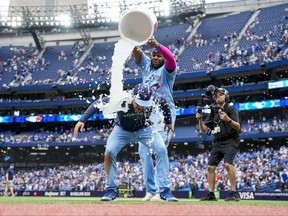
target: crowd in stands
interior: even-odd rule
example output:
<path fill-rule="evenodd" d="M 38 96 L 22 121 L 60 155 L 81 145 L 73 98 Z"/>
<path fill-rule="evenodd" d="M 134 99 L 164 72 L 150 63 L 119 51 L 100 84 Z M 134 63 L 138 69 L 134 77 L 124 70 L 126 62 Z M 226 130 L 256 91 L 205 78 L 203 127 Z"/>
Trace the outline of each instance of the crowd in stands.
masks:
<path fill-rule="evenodd" d="M 203 67 L 207 68 L 207 72 L 211 72 L 213 70 L 217 70 L 225 68 L 232 68 L 246 66 L 250 65 L 259 64 L 259 65 L 276 61 L 286 59 L 288 59 L 288 53 L 287 51 L 288 45 L 286 37 L 287 37 L 287 28 L 282 37 L 286 39 L 280 44 L 274 40 L 268 40 L 269 36 L 262 36 L 257 39 L 258 40 L 254 39 L 254 44 L 247 46 L 242 47 L 238 44 L 235 48 L 231 48 L 234 38 L 230 38 L 232 42 L 226 43 L 224 45 L 223 51 L 209 52 L 207 54 L 208 59 L 204 62 L 199 61 L 196 57 L 192 57 L 192 65 L 194 71 L 200 71 Z M 247 37 L 246 40 L 250 40 L 249 30 L 245 36 Z M 266 44 L 260 44 L 259 41 L 270 41 Z M 210 43 L 216 43 L 216 40 L 215 40 Z"/>
<path fill-rule="evenodd" d="M 65 191 L 87 191 L 94 190 L 103 191 L 105 188 L 105 173 L 102 163 L 94 163 L 92 164 L 72 164 L 68 166 L 48 167 L 44 168 L 22 169 L 16 167 L 15 179 L 14 182 L 16 190 L 33 191 L 31 190 L 48 191 L 56 190 Z M 269 190 L 278 191 L 288 191 L 287 179 L 288 169 L 288 151 L 287 146 L 283 145 L 278 149 L 262 147 L 256 151 L 239 153 L 235 159 L 235 166 L 237 174 L 237 191 L 246 190 L 255 191 L 266 188 L 262 186 L 273 183 L 274 187 Z M 190 190 L 191 187 L 201 190 L 208 190 L 207 175 L 207 165 L 209 153 L 205 152 L 197 155 L 188 154 L 188 155 L 175 154 L 169 157 L 170 165 L 170 178 L 172 190 Z M 120 185 L 129 183 L 136 190 L 144 190 L 142 169 L 140 161 L 136 162 L 122 161 L 117 163 L 118 167 L 117 172 L 117 181 Z M 229 190 L 230 188 L 225 169 L 222 163 L 216 170 L 216 190 Z M 5 186 L 5 179 L 3 174 L 0 179 L 0 190 L 3 190 Z"/>
<path fill-rule="evenodd" d="M 0 80 L 3 73 L 8 73 L 15 74 L 13 78 L 10 83 L 5 83 L 4 82 L 3 87 L 11 87 L 16 83 L 20 84 L 19 83 L 23 82 L 28 75 L 29 73 L 33 73 L 33 71 L 40 71 L 47 70 L 50 63 L 44 58 L 39 58 L 37 54 L 34 54 L 35 50 L 33 47 L 22 48 L 12 47 L 11 46 L 10 51 L 10 52 L 14 54 L 12 57 L 5 60 L 1 60 L 0 63 Z"/>
<path fill-rule="evenodd" d="M 273 27 L 268 33 L 254 30 L 262 21 L 256 17 L 247 28 L 243 36 L 234 31 L 222 32 L 213 38 L 208 35 L 204 35 L 197 32 L 189 37 L 177 36 L 174 43 L 166 44 L 174 54 L 177 60 L 181 58 L 180 48 L 192 47 L 196 49 L 200 47 L 213 47 L 214 45 L 221 44 L 222 48 L 215 51 L 211 51 L 207 50 L 206 56 L 192 56 L 189 64 L 179 61 L 179 73 L 188 72 L 196 72 L 205 69 L 208 74 L 213 70 L 225 68 L 232 68 L 257 64 L 263 64 L 284 59 L 288 59 L 288 16 L 284 15 L 277 18 Z M 25 58 L 30 52 L 24 52 L 15 48 L 11 47 L 11 52 L 15 52 L 16 55 L 12 58 L 0 62 L 0 74 L 14 71 L 16 75 L 14 79 L 22 85 L 49 84 L 55 84 L 60 80 L 65 83 L 85 83 L 93 81 L 86 78 L 79 78 L 81 73 L 84 73 L 95 76 L 93 80 L 97 80 L 97 77 L 104 77 L 109 81 L 111 63 L 106 63 L 107 57 L 99 55 L 93 56 L 91 54 L 87 56 L 85 61 L 81 64 L 79 60 L 86 50 L 82 43 L 76 41 L 69 53 L 65 53 L 62 49 L 58 55 L 59 62 L 53 62 L 53 64 L 62 64 L 61 62 L 66 60 L 68 55 L 72 55 L 74 59 L 69 68 L 60 68 L 58 72 L 59 76 L 54 79 L 34 80 L 31 78 L 27 81 L 23 82 L 28 73 L 32 73 L 36 70 L 42 70 L 49 71 L 50 60 L 36 55 L 29 55 L 29 58 Z M 126 63 L 124 73 L 133 74 L 137 77 L 140 75 L 133 65 Z M 4 88 L 10 85 L 4 84 Z M 162 31 L 160 27 L 158 31 Z"/>
<path fill-rule="evenodd" d="M 57 142 L 61 142 L 59 143 L 68 142 L 80 142 L 78 141 L 90 142 L 94 140 L 99 140 L 103 141 L 107 140 L 112 128 L 98 128 L 86 127 L 84 131 L 78 136 L 80 137 L 74 137 L 73 134 L 73 128 L 63 129 L 57 127 L 56 126 L 54 131 L 53 131 L 41 129 L 33 132 L 25 132 L 17 134 L 13 134 L 11 131 L 1 132 L 0 135 L 0 143 L 22 143 L 45 142 L 50 143 Z"/>
<path fill-rule="evenodd" d="M 286 120 L 282 121 L 281 119 L 277 119 L 277 117 L 274 117 L 272 120 L 268 121 L 267 120 L 265 116 L 263 116 L 261 121 L 256 122 L 254 121 L 254 117 L 251 117 L 251 118 L 247 120 L 247 127 L 244 128 L 243 133 L 260 133 L 279 132 L 287 132 L 287 126 L 288 128 L 287 122 Z"/>
<path fill-rule="evenodd" d="M 210 47 L 223 42 L 223 48 L 217 52 L 208 51 L 203 62 L 194 55 L 190 61 L 191 69 L 179 64 L 179 73 L 183 72 L 200 71 L 204 68 L 208 72 L 224 68 L 232 68 L 256 64 L 263 64 L 288 58 L 288 17 L 284 15 L 269 33 L 260 34 L 253 29 L 262 21 L 256 18 L 248 27 L 240 41 L 238 33 L 234 32 L 227 32 L 222 36 L 218 35 L 214 38 L 207 40 L 205 35 L 195 33 L 190 39 L 181 37 L 175 38 L 175 44 L 166 44 L 176 57 L 177 61 L 181 57 L 180 49 L 206 47 Z M 69 54 L 61 50 L 56 58 L 59 61 L 52 64 L 63 64 L 69 55 L 73 55 L 73 61 L 69 68 L 62 68 L 56 71 L 55 79 L 33 80 L 29 75 L 36 71 L 49 72 L 50 60 L 36 54 L 32 46 L 27 49 L 11 47 L 11 51 L 14 55 L 10 58 L 0 61 L 0 81 L 3 73 L 11 73 L 15 74 L 11 82 L 2 84 L 3 87 L 13 87 L 16 83 L 22 85 L 55 84 L 59 81 L 69 83 L 88 83 L 92 80 L 77 77 L 82 73 L 95 77 L 100 77 L 107 81 L 110 75 L 110 67 L 107 63 L 107 57 L 102 55 L 93 56 L 89 54 L 81 65 L 80 58 L 86 50 L 82 43 L 75 43 Z M 58 190 L 69 190 L 76 191 L 99 190 L 105 190 L 105 174 L 102 162 L 92 164 L 75 164 L 67 166 L 27 169 L 16 169 L 15 178 L 15 189 L 28 191 L 35 190 L 45 191 Z M 288 159 L 287 145 L 277 149 L 264 147 L 252 152 L 242 152 L 236 157 L 237 185 L 237 190 L 258 190 L 264 185 L 275 183 L 273 190 L 287 190 Z M 193 187 L 202 190 L 208 190 L 207 173 L 207 164 L 209 152 L 196 155 L 181 155 L 173 154 L 170 158 L 170 177 L 172 190 L 180 190 Z M 74 142 L 98 140 L 105 141 L 111 132 L 111 128 L 86 127 L 84 132 L 78 137 L 73 137 L 73 127 L 64 130 L 57 128 L 53 131 L 43 129 L 35 132 L 24 132 L 17 134 L 11 131 L 0 132 L 0 143 L 30 143 L 42 141 L 47 143 L 56 142 Z M 278 132 L 288 132 L 288 124 L 287 119 L 274 118 L 270 119 L 263 118 L 257 121 L 252 117 L 243 123 L 242 134 Z M 142 169 L 140 162 L 120 161 L 118 165 L 117 181 L 121 184 L 129 182 L 135 190 L 143 190 L 145 186 L 143 182 Z M 226 190 L 230 187 L 224 166 L 219 165 L 216 172 L 216 189 L 221 190 Z M 135 76 L 140 76 L 139 71 L 135 68 L 128 64 L 130 57 L 124 66 L 124 73 Z M 191 131 L 195 131 L 196 136 L 203 136 L 197 127 L 191 125 Z M 0 177 L 0 190 L 4 190 L 5 184 L 4 175 Z M 243 81 L 235 80 L 234 85 L 244 85 Z M 9 99 L 1 98 L 0 101 L 11 101 L 16 99 Z M 174 133 L 176 139 L 178 134 Z"/>
<path fill-rule="evenodd" d="M 65 142 L 90 142 L 94 140 L 103 141 L 107 140 L 108 137 L 111 132 L 112 127 L 101 127 L 101 128 L 89 126 L 85 128 L 83 132 L 77 137 L 73 137 L 73 127 L 65 129 L 56 127 L 54 131 L 51 131 L 43 128 L 39 130 L 32 132 L 24 132 L 17 134 L 12 133 L 12 131 L 6 131 L 0 133 L 0 143 L 22 143 L 45 142 L 49 143 L 58 142 L 62 143 Z M 254 121 L 253 117 L 249 118 L 246 124 L 244 121 L 242 124 L 242 130 L 241 134 L 245 135 L 246 134 L 267 133 L 271 133 L 288 132 L 288 120 L 274 117 L 273 119 L 266 120 L 266 117 L 263 117 L 261 121 Z M 191 124 L 191 139 L 195 136 L 201 137 L 204 136 L 200 131 L 197 125 L 193 127 Z M 176 138 L 181 138 L 181 136 L 174 132 L 173 137 Z M 192 132 L 195 131 L 195 133 Z"/>

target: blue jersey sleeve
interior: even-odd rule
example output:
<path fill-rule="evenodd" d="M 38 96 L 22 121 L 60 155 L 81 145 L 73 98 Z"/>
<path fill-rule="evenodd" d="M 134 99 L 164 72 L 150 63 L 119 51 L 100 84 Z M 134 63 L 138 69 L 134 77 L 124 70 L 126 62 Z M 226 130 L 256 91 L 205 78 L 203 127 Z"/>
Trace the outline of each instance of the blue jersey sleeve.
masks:
<path fill-rule="evenodd" d="M 156 92 L 154 92 L 153 95 L 153 101 L 157 104 L 159 104 L 162 111 L 163 111 L 164 119 L 165 124 L 171 124 L 172 122 L 171 111 L 169 107 L 169 105 L 166 100 L 165 97 L 160 94 Z"/>
<path fill-rule="evenodd" d="M 80 119 L 79 120 L 79 121 L 84 123 L 91 117 L 95 114 L 99 112 L 99 109 L 96 107 L 97 103 L 107 103 L 109 102 L 109 98 L 108 97 L 104 97 L 103 99 L 102 97 L 102 101 L 98 100 L 97 100 L 90 105 L 82 115 Z"/>
<path fill-rule="evenodd" d="M 141 74 L 142 78 L 147 76 L 147 73 L 151 70 L 146 69 L 149 67 L 150 67 L 151 63 L 151 59 L 146 55 L 143 53 L 142 52 L 142 57 L 140 62 L 138 66 L 141 71 Z"/>

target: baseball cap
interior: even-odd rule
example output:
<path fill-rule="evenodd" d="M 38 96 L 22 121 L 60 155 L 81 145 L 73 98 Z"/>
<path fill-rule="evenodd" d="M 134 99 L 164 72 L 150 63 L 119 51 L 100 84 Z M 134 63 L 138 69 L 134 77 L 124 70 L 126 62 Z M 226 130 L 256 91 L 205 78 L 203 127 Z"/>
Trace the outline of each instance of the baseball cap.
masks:
<path fill-rule="evenodd" d="M 14 163 L 11 163 L 10 166 L 14 166 Z"/>
<path fill-rule="evenodd" d="M 146 84 L 144 84 L 140 83 L 140 84 L 135 85 L 133 92 L 134 96 L 135 96 L 135 100 L 138 105 L 146 107 L 152 106 L 152 99 L 151 97 L 153 92 L 151 88 Z"/>
<path fill-rule="evenodd" d="M 151 54 L 161 53 L 160 54 L 162 53 L 158 50 L 160 49 L 154 48 L 153 48 L 151 52 Z"/>

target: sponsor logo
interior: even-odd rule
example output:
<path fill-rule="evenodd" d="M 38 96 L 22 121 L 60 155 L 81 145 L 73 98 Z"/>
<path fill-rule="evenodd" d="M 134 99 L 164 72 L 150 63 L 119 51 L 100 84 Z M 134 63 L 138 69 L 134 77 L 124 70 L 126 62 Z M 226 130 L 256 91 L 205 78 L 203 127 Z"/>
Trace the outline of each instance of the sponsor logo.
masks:
<path fill-rule="evenodd" d="M 71 191 L 70 196 L 91 196 L 91 193 L 89 192 L 72 192 Z"/>
<path fill-rule="evenodd" d="M 59 191 L 59 196 L 66 196 L 66 191 L 61 191 L 60 193 Z"/>
<path fill-rule="evenodd" d="M 254 200 L 254 193 L 252 192 L 238 192 L 239 195 L 241 199 L 246 200 Z"/>
<path fill-rule="evenodd" d="M 22 195 L 23 196 L 30 196 L 30 192 L 26 191 L 27 192 L 23 192 Z"/>
<path fill-rule="evenodd" d="M 45 196 L 59 196 L 59 192 L 45 192 Z"/>

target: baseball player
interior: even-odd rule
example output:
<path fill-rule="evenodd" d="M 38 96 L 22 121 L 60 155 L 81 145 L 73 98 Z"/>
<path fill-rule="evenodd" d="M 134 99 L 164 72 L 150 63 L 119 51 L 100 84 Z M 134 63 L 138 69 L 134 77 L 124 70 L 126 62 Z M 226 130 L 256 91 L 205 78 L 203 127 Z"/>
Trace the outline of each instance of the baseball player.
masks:
<path fill-rule="evenodd" d="M 114 128 L 108 138 L 104 158 L 104 167 L 106 174 L 106 192 L 100 201 L 110 201 L 115 199 L 118 195 L 118 186 L 116 180 L 116 170 L 117 172 L 116 158 L 119 151 L 127 144 L 132 141 L 139 141 L 148 148 L 152 148 L 156 157 L 157 164 L 156 165 L 157 175 L 159 186 L 160 196 L 162 200 L 171 201 L 178 201 L 170 191 L 169 172 L 169 164 L 167 150 L 160 134 L 150 123 L 149 118 L 154 104 L 159 104 L 164 114 L 165 128 L 168 128 L 168 131 L 172 130 L 172 124 L 170 109 L 164 97 L 160 94 L 153 91 L 148 85 L 143 84 L 139 84 L 134 87 L 133 92 L 129 97 L 123 100 L 119 100 L 124 110 L 118 110 Z M 83 129 L 85 122 L 99 110 L 94 106 L 99 102 L 97 101 L 90 105 L 81 117 L 74 129 L 74 135 L 78 136 L 78 131 Z M 104 98 L 105 102 L 109 102 L 109 98 Z"/>
<path fill-rule="evenodd" d="M 159 43 L 154 38 L 148 39 L 147 45 L 154 48 L 151 54 L 151 58 L 144 54 L 144 53 L 139 47 L 135 47 L 133 51 L 133 55 L 140 70 L 144 84 L 148 84 L 151 88 L 156 86 L 158 92 L 164 96 L 169 105 L 171 111 L 172 121 L 172 129 L 174 129 L 175 119 L 176 121 L 176 115 L 175 106 L 173 98 L 173 87 L 177 71 L 176 62 L 174 56 L 170 50 L 164 46 Z M 146 196 L 141 200 L 146 201 L 158 201 L 161 199 L 159 195 L 159 190 L 157 184 L 157 176 L 155 180 L 154 170 L 154 166 L 152 158 L 150 153 L 150 149 L 147 146 L 139 144 L 139 154 L 142 162 L 144 182 L 146 187 Z M 155 108 L 150 118 L 153 123 L 157 126 L 160 133 L 167 147 L 169 145 L 169 141 L 173 133 L 173 130 L 170 131 L 164 130 L 165 128 L 163 117 L 159 111 L 159 108 Z"/>
<path fill-rule="evenodd" d="M 4 196 L 7 196 L 8 192 L 8 191 L 10 188 L 11 196 L 15 196 L 14 191 L 13 185 L 14 171 L 14 163 L 11 163 L 9 167 L 6 172 L 5 178 L 6 180 L 6 184 L 4 194 Z"/>

